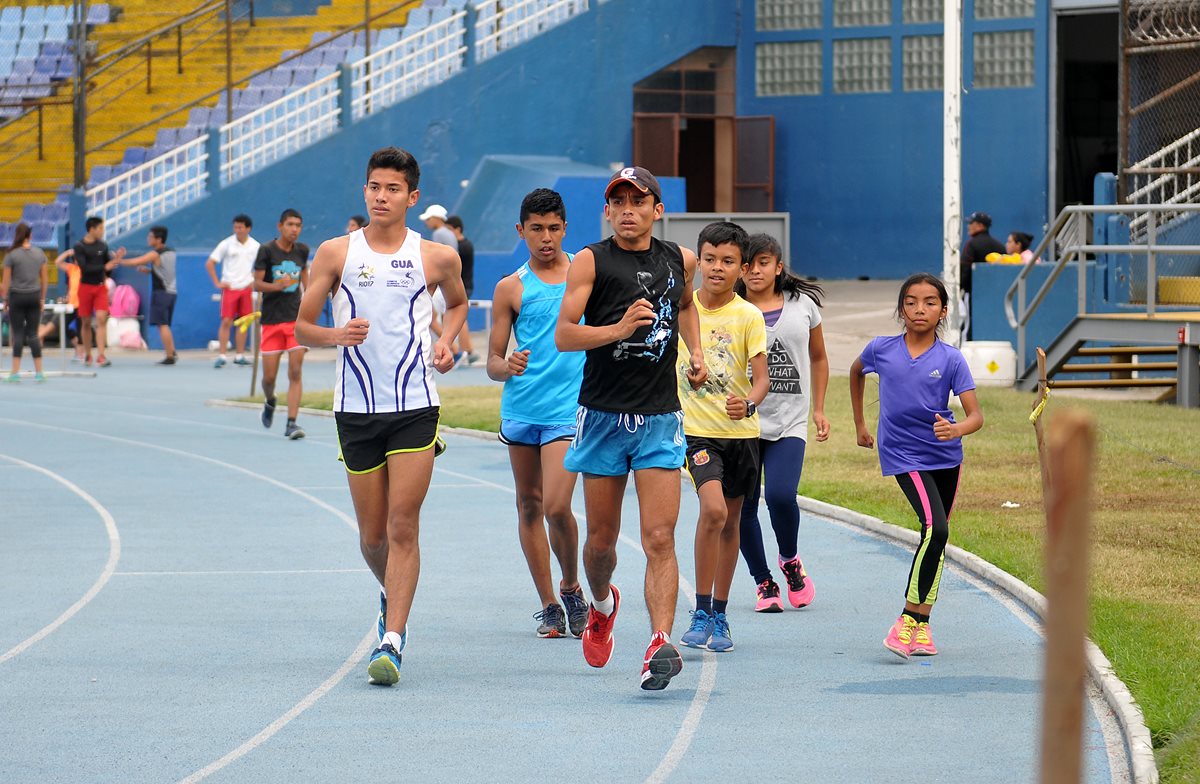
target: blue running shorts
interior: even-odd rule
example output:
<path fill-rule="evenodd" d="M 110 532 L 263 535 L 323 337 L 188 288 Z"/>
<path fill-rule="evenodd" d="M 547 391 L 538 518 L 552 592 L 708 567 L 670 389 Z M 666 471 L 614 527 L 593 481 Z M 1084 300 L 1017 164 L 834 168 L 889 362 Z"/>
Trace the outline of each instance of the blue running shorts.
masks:
<path fill-rule="evenodd" d="M 562 425 L 543 425 L 527 423 L 509 419 L 502 419 L 499 432 L 499 440 L 503 443 L 509 445 L 540 447 L 558 441 L 574 439 L 576 431 L 576 424 Z"/>
<path fill-rule="evenodd" d="M 589 409 L 580 406 L 577 416 L 577 432 L 564 458 L 564 467 L 569 471 L 598 476 L 621 476 L 633 471 L 651 468 L 680 469 L 685 463 L 685 442 L 682 411 L 654 415 L 624 414 Z"/>

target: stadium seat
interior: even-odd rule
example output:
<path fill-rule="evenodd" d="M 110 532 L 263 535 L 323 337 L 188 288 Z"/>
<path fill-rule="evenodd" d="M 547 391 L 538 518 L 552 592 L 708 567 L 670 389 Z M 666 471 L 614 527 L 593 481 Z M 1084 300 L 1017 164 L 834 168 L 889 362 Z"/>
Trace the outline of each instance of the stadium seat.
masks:
<path fill-rule="evenodd" d="M 26 7 L 22 21 L 23 28 L 27 31 L 33 28 L 41 27 L 44 28 L 46 10 L 43 6 L 32 5 Z M 38 35 L 42 33 L 39 30 Z"/>
<path fill-rule="evenodd" d="M 70 17 L 67 5 L 50 5 L 45 10 L 44 22 L 48 25 L 55 23 L 65 23 L 69 22 Z"/>
<path fill-rule="evenodd" d="M 202 126 L 195 126 L 189 125 L 182 128 L 177 129 L 177 136 L 176 141 L 178 145 L 182 145 L 192 141 L 200 137 L 204 131 Z"/>
<path fill-rule="evenodd" d="M 88 10 L 87 21 L 88 25 L 95 25 L 108 23 L 111 19 L 111 11 L 110 6 L 106 3 L 97 3 L 89 6 Z"/>
<path fill-rule="evenodd" d="M 64 42 L 70 39 L 69 24 L 66 22 L 47 23 L 43 40 L 50 41 Z"/>
<path fill-rule="evenodd" d="M 292 87 L 299 87 L 308 85 L 314 81 L 316 68 L 311 66 L 299 65 L 293 68 L 292 83 Z"/>
<path fill-rule="evenodd" d="M 136 166 L 142 164 L 146 159 L 146 149 L 142 147 L 130 147 L 125 150 L 122 159 L 122 165 Z"/>
<path fill-rule="evenodd" d="M 43 220 L 44 207 L 40 204 L 28 203 L 23 206 L 21 216 L 21 221 L 31 224 L 35 222 Z"/>
<path fill-rule="evenodd" d="M 430 19 L 430 9 L 424 6 L 420 6 L 409 13 L 405 29 L 408 30 L 415 30 L 428 26 Z"/>
<path fill-rule="evenodd" d="M 196 106 L 189 111 L 187 123 L 189 127 L 207 128 L 210 123 L 211 108 L 200 106 Z"/>
<path fill-rule="evenodd" d="M 378 42 L 378 47 L 382 49 L 395 44 L 400 40 L 400 28 L 391 27 L 381 31 Z"/>
<path fill-rule="evenodd" d="M 168 149 L 174 147 L 178 143 L 179 135 L 179 129 L 173 128 L 161 128 L 157 130 L 154 146 L 159 148 Z"/>
<path fill-rule="evenodd" d="M 56 224 L 48 221 L 39 221 L 31 224 L 32 234 L 32 244 L 40 246 L 46 246 L 55 243 Z"/>
<path fill-rule="evenodd" d="M 276 67 L 269 72 L 270 78 L 270 83 L 266 86 L 287 88 L 292 84 L 292 67 L 288 65 Z"/>
<path fill-rule="evenodd" d="M 112 167 L 107 165 L 93 165 L 87 185 L 90 188 L 95 186 L 110 179 L 112 175 Z"/>
<path fill-rule="evenodd" d="M 28 37 L 23 37 L 19 43 L 16 50 L 16 56 L 19 58 L 35 59 L 39 56 L 41 44 L 40 38 Z"/>
<path fill-rule="evenodd" d="M 0 29 L 6 29 L 10 27 L 19 27 L 22 19 L 23 11 L 21 7 L 17 6 L 9 6 L 0 11 Z"/>

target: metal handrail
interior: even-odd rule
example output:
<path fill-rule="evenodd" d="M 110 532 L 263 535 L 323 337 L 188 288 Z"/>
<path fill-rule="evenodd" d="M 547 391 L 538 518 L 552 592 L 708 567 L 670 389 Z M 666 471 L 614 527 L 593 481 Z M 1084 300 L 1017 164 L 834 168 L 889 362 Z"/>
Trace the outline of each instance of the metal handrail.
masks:
<path fill-rule="evenodd" d="M 1084 315 L 1087 310 L 1086 257 L 1090 253 L 1107 253 L 1146 254 L 1148 262 L 1147 315 L 1154 315 L 1156 307 L 1156 294 L 1153 282 L 1156 276 L 1156 258 L 1158 254 L 1200 255 L 1200 245 L 1162 245 L 1157 242 L 1157 216 L 1162 213 L 1200 213 L 1200 204 L 1125 204 L 1121 205 L 1071 205 L 1064 208 L 1033 253 L 1030 261 L 1025 263 L 1004 295 L 1003 304 L 1007 321 L 1017 332 L 1018 368 L 1028 367 L 1025 348 L 1027 326 L 1068 263 L 1078 261 L 1077 314 Z M 1077 232 L 1086 230 L 1086 217 L 1090 215 L 1132 214 L 1148 213 L 1151 217 L 1145 243 L 1122 245 L 1096 245 L 1077 239 L 1064 246 L 1047 278 L 1029 303 L 1025 303 L 1027 280 L 1041 257 L 1052 258 L 1048 251 L 1056 249 L 1058 237 L 1069 227 Z M 1019 313 L 1013 307 L 1019 303 Z"/>
<path fill-rule="evenodd" d="M 115 65 L 127 56 L 135 54 L 143 49 L 154 40 L 214 11 L 223 11 L 226 6 L 226 0 L 210 0 L 195 9 L 148 33 L 111 51 L 97 57 L 93 62 L 99 66 L 89 74 L 89 79 L 94 78 Z M 250 4 L 249 16 L 253 25 L 253 0 L 247 0 Z"/>

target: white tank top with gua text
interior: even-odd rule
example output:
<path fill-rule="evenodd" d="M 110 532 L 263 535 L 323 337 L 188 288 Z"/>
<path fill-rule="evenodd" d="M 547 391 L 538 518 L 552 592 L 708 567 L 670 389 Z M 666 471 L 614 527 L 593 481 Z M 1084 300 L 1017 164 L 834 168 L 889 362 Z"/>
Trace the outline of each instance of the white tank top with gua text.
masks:
<path fill-rule="evenodd" d="M 361 229 L 351 233 L 341 281 L 333 299 L 333 317 L 336 328 L 343 326 L 354 317 L 367 318 L 370 323 L 367 337 L 360 346 L 339 347 L 336 367 L 334 411 L 367 414 L 408 411 L 439 405 L 431 357 L 432 337 L 430 328 L 433 306 L 424 272 L 420 234 L 409 229 L 399 251 L 381 254 L 370 248 Z"/>

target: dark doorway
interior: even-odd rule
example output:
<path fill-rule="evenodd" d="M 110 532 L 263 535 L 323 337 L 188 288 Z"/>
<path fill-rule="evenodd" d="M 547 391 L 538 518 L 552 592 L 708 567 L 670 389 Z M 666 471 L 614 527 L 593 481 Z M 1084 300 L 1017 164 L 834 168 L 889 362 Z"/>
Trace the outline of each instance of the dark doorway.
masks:
<path fill-rule="evenodd" d="M 716 199 L 715 162 L 716 152 L 715 123 L 713 119 L 686 117 L 680 120 L 679 145 L 679 176 L 685 177 L 688 209 L 694 212 L 713 212 L 717 210 Z"/>
<path fill-rule="evenodd" d="M 1115 12 L 1064 15 L 1057 16 L 1057 68 L 1058 82 L 1056 160 L 1056 214 L 1067 204 L 1093 203 L 1093 177 L 1100 172 L 1116 173 L 1118 168 L 1118 108 L 1119 15 Z"/>

